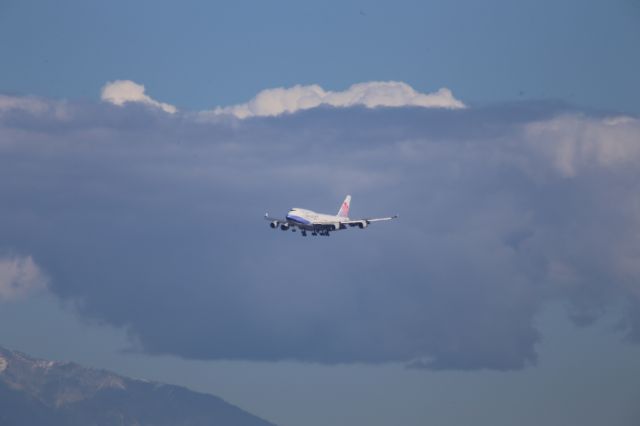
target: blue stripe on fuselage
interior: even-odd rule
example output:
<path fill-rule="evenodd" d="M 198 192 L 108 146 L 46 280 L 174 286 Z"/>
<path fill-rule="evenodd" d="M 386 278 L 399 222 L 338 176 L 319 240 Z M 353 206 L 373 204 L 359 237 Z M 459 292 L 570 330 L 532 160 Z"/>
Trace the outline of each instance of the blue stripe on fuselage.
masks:
<path fill-rule="evenodd" d="M 310 221 L 301 217 L 294 215 L 287 215 L 287 219 L 292 221 L 295 222 L 306 225 L 310 225 L 311 223 Z"/>

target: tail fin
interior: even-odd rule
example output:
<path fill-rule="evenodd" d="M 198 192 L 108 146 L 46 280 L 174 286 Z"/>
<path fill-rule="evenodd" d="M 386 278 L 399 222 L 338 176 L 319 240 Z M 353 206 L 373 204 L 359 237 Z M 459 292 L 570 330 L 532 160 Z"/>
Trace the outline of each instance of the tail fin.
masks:
<path fill-rule="evenodd" d="M 350 203 L 351 201 L 351 196 L 347 195 L 340 208 L 338 212 L 337 216 L 347 218 L 349 214 Z"/>

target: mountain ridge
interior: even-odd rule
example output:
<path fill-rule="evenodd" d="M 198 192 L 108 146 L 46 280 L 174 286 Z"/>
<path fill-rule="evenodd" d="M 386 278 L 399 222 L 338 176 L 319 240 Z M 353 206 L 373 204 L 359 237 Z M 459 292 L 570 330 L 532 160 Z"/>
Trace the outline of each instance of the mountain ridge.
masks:
<path fill-rule="evenodd" d="M 192 391 L 184 387 L 122 376 L 106 370 L 88 368 L 73 362 L 50 361 L 34 358 L 21 352 L 0 347 L 0 424 L 4 426 L 117 426 L 276 426 L 231 404 L 216 396 Z"/>

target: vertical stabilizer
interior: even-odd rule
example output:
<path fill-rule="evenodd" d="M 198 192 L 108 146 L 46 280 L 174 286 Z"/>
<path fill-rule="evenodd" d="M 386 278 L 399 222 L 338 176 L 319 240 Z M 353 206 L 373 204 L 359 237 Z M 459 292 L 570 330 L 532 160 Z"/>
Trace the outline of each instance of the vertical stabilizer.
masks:
<path fill-rule="evenodd" d="M 351 197 L 350 195 L 347 195 L 340 208 L 338 212 L 337 216 L 345 218 L 348 218 L 349 212 L 350 207 Z"/>

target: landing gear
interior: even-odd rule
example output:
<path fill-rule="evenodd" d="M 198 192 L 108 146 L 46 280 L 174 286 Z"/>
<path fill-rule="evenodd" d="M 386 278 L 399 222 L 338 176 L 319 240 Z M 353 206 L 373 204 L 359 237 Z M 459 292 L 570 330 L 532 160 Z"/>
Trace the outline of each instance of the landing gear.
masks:
<path fill-rule="evenodd" d="M 319 229 L 311 229 L 307 230 L 305 229 L 301 229 L 300 231 L 302 236 L 305 237 L 307 236 L 307 232 L 310 232 L 312 236 L 327 236 L 331 235 L 329 230 Z"/>

